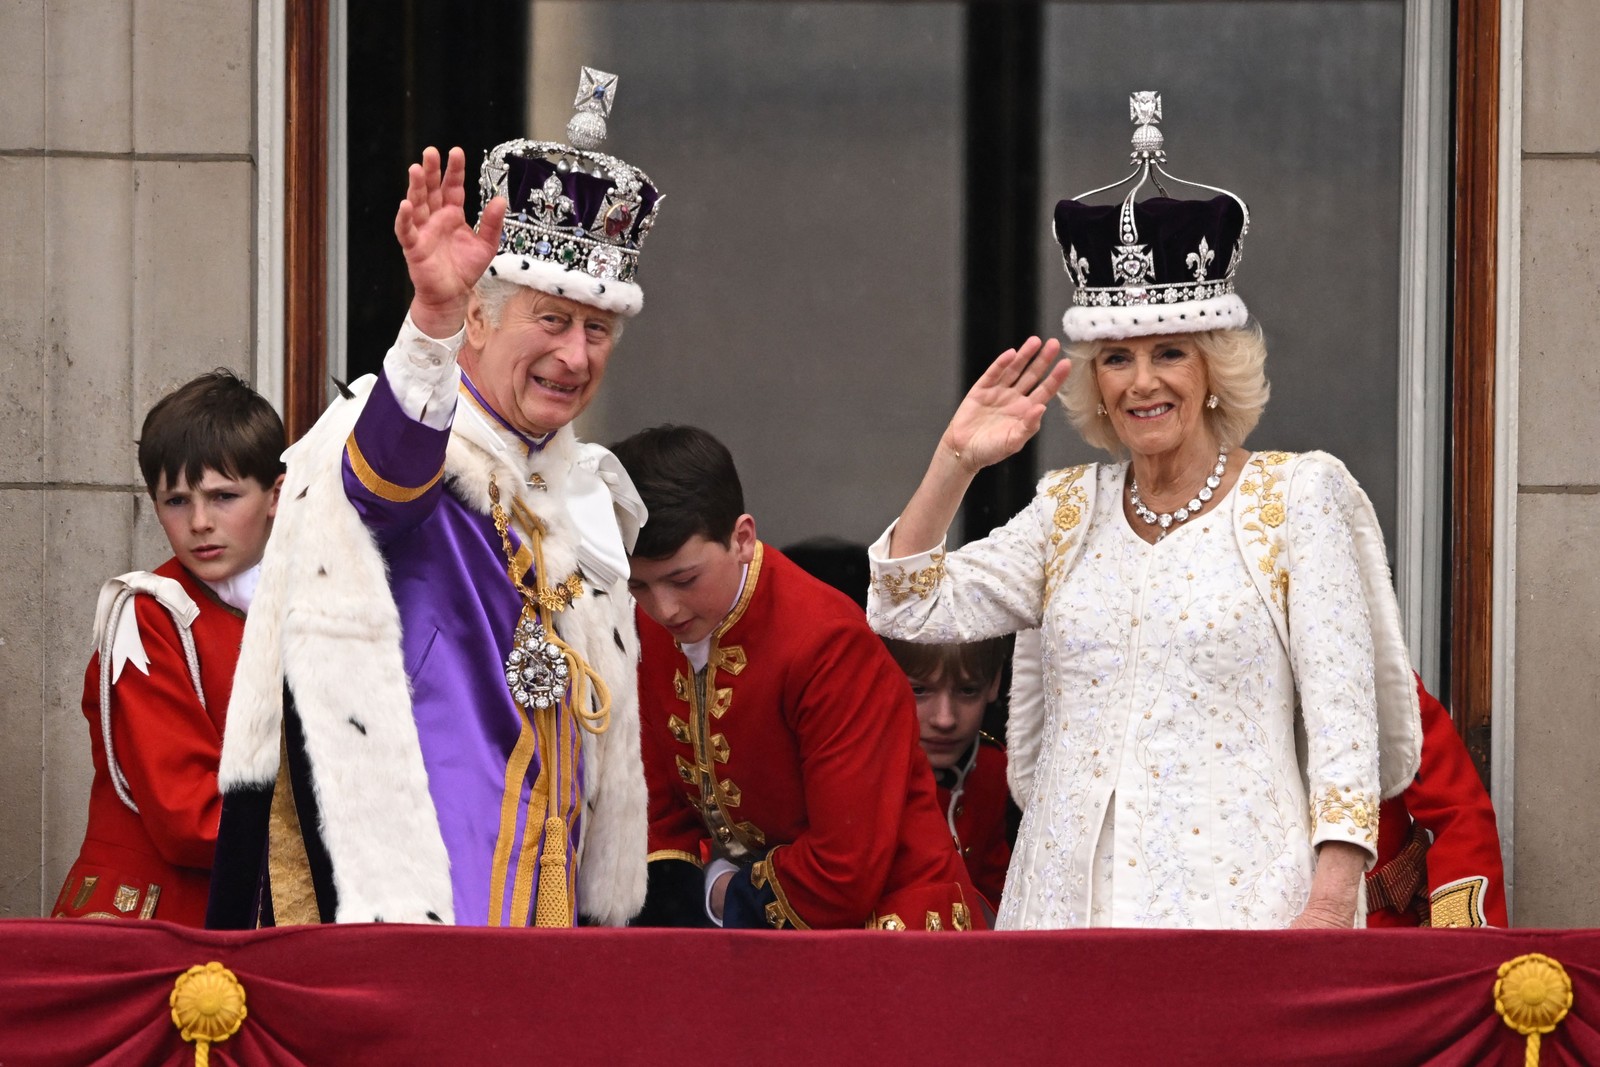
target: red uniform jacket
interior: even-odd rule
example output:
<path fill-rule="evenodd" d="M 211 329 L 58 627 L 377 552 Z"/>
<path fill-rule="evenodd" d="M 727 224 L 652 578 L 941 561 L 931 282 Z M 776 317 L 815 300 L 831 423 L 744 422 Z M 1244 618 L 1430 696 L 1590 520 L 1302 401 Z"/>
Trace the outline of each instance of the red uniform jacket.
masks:
<path fill-rule="evenodd" d="M 739 601 L 712 636 L 707 668 L 699 678 L 668 632 L 641 613 L 640 711 L 650 808 L 651 881 L 644 922 L 672 914 L 684 921 L 702 908 L 699 869 L 706 855 L 724 856 L 741 865 L 729 889 L 724 925 L 809 928 L 964 929 L 982 922 L 974 891 L 936 802 L 933 776 L 920 746 L 914 701 L 903 674 L 850 599 L 805 573 L 776 551 L 758 544 Z M 663 911 L 661 897 L 669 893 L 688 900 Z M 663 881 L 661 871 L 678 870 L 691 876 Z"/>
<path fill-rule="evenodd" d="M 193 685 L 175 621 L 152 597 L 137 594 L 124 610 L 136 612 L 139 634 L 149 660 L 149 674 L 127 663 L 112 688 L 111 724 L 114 750 L 139 813 L 132 811 L 118 798 L 109 773 L 101 727 L 99 656 L 92 657 L 86 674 L 81 708 L 89 726 L 94 767 L 85 840 L 51 911 L 56 916 L 155 918 L 203 927 L 211 867 L 221 804 L 216 781 L 224 722 L 245 621 L 173 558 L 154 573 L 178 581 L 200 609 L 192 628 L 206 702 L 203 708 Z"/>
<path fill-rule="evenodd" d="M 1385 801 L 1380 810 L 1378 860 L 1368 878 L 1368 927 L 1420 926 L 1507 926 L 1502 858 L 1493 807 L 1468 753 L 1444 707 L 1417 680 L 1423 728 L 1422 764 L 1412 784 L 1398 797 Z"/>
<path fill-rule="evenodd" d="M 975 886 L 993 908 L 998 907 L 1011 854 L 1011 846 L 1007 838 L 1007 805 L 1009 798 L 1006 776 L 1006 749 L 981 733 L 971 753 L 962 762 L 963 769 L 936 774 L 939 806 L 954 837 Z"/>

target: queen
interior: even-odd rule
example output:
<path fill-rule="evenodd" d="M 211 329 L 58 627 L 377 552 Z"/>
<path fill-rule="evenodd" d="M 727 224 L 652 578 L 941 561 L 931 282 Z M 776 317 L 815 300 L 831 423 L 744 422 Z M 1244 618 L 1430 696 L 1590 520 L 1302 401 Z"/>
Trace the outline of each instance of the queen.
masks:
<path fill-rule="evenodd" d="M 1070 349 L 1035 337 L 999 356 L 970 390 L 941 436 L 925 477 L 899 518 L 871 549 L 870 619 L 882 635 L 918 642 L 966 642 L 1026 629 L 1040 630 L 1043 702 L 1009 724 L 1014 793 L 1025 811 L 998 915 L 998 928 L 1133 927 L 1225 928 L 1352 927 L 1363 918 L 1362 874 L 1375 855 L 1378 803 L 1410 782 L 1420 748 L 1416 699 L 1379 528 L 1368 499 L 1341 462 L 1328 454 L 1254 451 L 1244 446 L 1268 399 L 1263 336 L 1235 288 L 1249 211 L 1233 193 L 1176 179 L 1165 169 L 1158 94 L 1134 94 L 1133 171 L 1122 181 L 1057 205 L 1054 230 L 1076 290 L 1063 324 Z M 1076 430 L 1113 460 L 1047 473 L 1028 508 L 985 538 L 947 553 L 943 538 L 975 473 L 1021 449 L 1058 393 Z M 1188 201 L 1167 196 L 1164 180 L 1216 195 Z M 1122 202 L 1096 206 L 1085 199 L 1133 182 Z M 1137 200 L 1148 184 L 1161 195 Z"/>

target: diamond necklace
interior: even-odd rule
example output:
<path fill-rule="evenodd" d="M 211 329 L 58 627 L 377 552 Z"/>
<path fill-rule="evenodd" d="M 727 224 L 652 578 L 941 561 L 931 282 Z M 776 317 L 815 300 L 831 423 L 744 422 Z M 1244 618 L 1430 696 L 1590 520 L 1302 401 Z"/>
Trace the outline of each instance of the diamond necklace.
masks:
<path fill-rule="evenodd" d="M 1225 472 L 1229 447 L 1224 443 L 1219 453 L 1216 465 L 1204 484 L 1185 506 L 1170 513 L 1156 513 L 1143 502 L 1136 477 L 1130 479 L 1130 501 L 1136 514 L 1147 524 L 1158 524 L 1163 532 L 1157 538 L 1164 537 L 1174 524 L 1181 524 L 1202 508 L 1205 502 L 1211 500 Z"/>

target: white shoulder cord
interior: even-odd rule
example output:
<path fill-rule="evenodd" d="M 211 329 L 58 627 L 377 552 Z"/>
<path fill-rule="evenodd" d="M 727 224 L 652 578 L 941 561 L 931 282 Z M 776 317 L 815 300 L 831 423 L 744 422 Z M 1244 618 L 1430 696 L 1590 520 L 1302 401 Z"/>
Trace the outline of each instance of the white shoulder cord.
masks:
<path fill-rule="evenodd" d="M 978 754 L 978 748 L 982 741 L 975 735 L 970 756 L 963 766 L 956 770 L 957 779 L 951 791 L 951 796 L 946 808 L 947 824 L 958 848 L 961 844 L 955 821 L 956 809 L 964 793 L 966 778 L 975 765 Z"/>
<path fill-rule="evenodd" d="M 112 663 L 112 641 L 126 603 L 135 594 L 135 590 L 125 587 L 117 595 L 108 615 L 99 651 L 100 663 L 100 707 L 102 734 L 109 775 L 118 797 L 132 811 L 138 815 L 139 809 L 131 797 L 127 781 L 114 754 L 111 719 Z M 197 654 L 190 628 L 174 616 L 191 679 L 202 708 L 207 709 L 200 675 Z"/>

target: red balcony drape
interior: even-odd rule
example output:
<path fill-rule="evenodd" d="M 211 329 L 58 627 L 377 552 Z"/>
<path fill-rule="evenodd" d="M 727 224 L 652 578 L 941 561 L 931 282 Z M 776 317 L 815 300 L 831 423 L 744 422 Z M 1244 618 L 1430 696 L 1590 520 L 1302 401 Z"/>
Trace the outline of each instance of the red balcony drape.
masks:
<path fill-rule="evenodd" d="M 173 1025 L 167 1001 L 176 977 L 191 966 L 218 960 L 236 974 L 246 991 L 247 1017 L 236 1036 L 211 1048 L 212 1065 L 549 1063 L 972 1064 L 976 1063 L 1215 1064 L 1522 1064 L 1525 1040 L 1502 1023 L 1492 1004 L 1497 966 L 1524 953 L 1539 952 L 1562 962 L 1575 987 L 1572 1011 L 1542 1043 L 1544 1065 L 1600 1064 L 1600 931 L 1398 931 L 1242 934 L 1118 931 L 1029 934 L 753 933 L 583 930 L 556 932 L 361 926 L 288 929 L 241 934 L 194 931 L 154 922 L 0 920 L 0 1062 L 7 1066 L 67 1064 L 187 1065 L 195 1056 Z"/>

